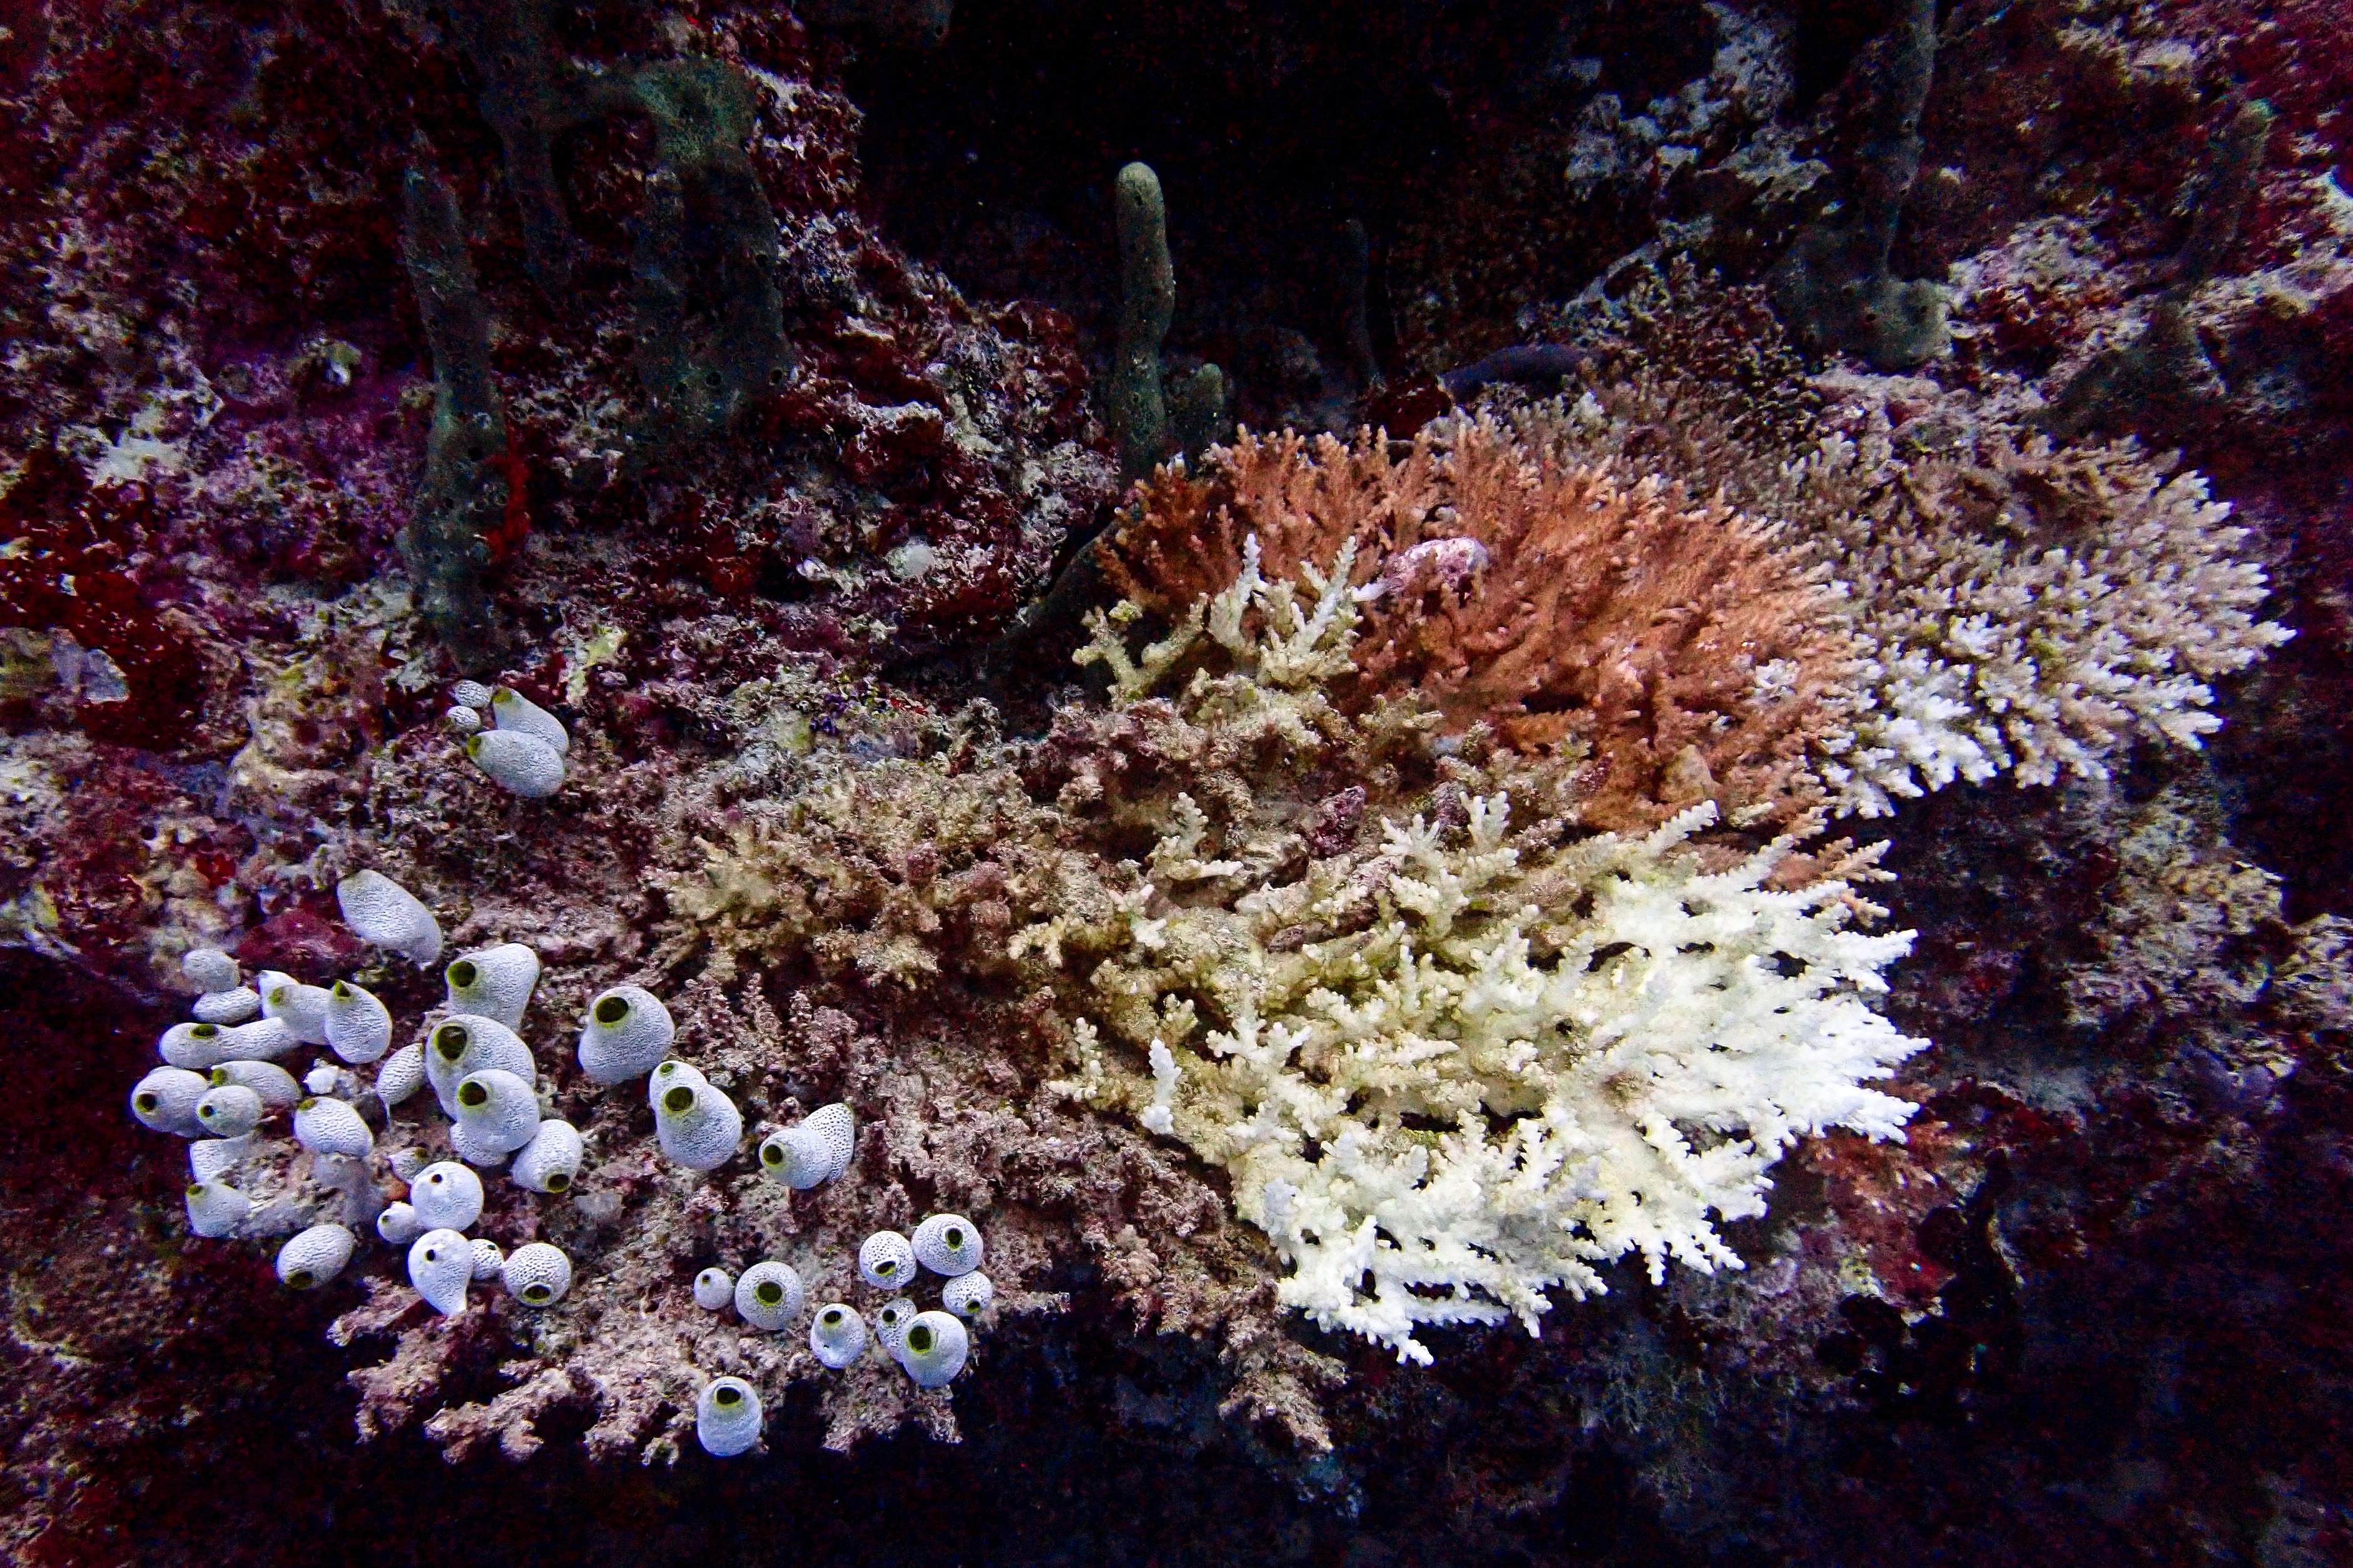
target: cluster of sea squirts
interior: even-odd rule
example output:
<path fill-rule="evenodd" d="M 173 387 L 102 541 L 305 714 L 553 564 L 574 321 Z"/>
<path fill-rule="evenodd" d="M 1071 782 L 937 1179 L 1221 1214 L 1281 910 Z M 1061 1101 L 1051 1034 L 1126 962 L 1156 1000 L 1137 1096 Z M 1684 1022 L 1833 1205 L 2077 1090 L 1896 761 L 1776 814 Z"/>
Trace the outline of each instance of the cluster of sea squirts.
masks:
<path fill-rule="evenodd" d="M 573 1289 L 575 1261 L 557 1247 L 534 1241 L 509 1252 L 474 1231 L 486 1207 L 482 1171 L 501 1171 L 519 1187 L 546 1196 L 569 1193 L 586 1153 L 580 1132 L 543 1110 L 536 1061 L 517 1031 L 539 980 L 539 960 L 530 946 L 512 942 L 459 956 L 446 967 L 447 1013 L 420 1041 L 393 1049 L 394 1020 L 382 1001 L 348 978 L 322 986 L 269 971 L 246 984 L 237 961 L 216 948 L 188 952 L 183 970 L 202 989 L 190 1021 L 172 1026 L 158 1042 L 164 1060 L 134 1087 L 130 1109 L 145 1127 L 190 1140 L 189 1227 L 200 1238 L 282 1241 L 275 1257 L 278 1277 L 291 1289 L 316 1289 L 343 1273 L 370 1226 L 383 1243 L 406 1249 L 407 1279 L 425 1303 L 445 1316 L 466 1311 L 472 1286 L 495 1280 L 524 1309 L 550 1308 Z M 825 1303 L 808 1318 L 808 1345 L 821 1365 L 842 1370 L 878 1347 L 924 1389 L 952 1383 L 969 1359 L 967 1326 L 994 1302 L 979 1228 L 959 1215 L 933 1215 L 909 1237 L 881 1230 L 860 1246 L 859 1273 L 873 1288 L 905 1292 L 926 1271 L 944 1279 L 939 1309 L 921 1311 L 908 1294 L 893 1295 L 870 1325 L 849 1303 Z M 643 987 L 621 984 L 594 997 L 581 1024 L 576 1057 L 586 1079 L 606 1089 L 645 1078 L 662 1155 L 696 1172 L 723 1166 L 742 1146 L 743 1113 L 693 1066 L 670 1055 L 676 1027 L 663 1002 Z M 438 922 L 420 900 L 383 874 L 364 869 L 337 887 L 345 923 L 363 940 L 429 967 L 443 949 Z M 757 1160 L 765 1177 L 803 1191 L 843 1175 L 856 1146 L 853 1111 L 836 1102 L 762 1141 Z M 803 1311 L 802 1279 L 787 1263 L 767 1259 L 734 1277 L 706 1268 L 691 1286 L 699 1307 L 733 1310 L 753 1330 L 786 1330 Z M 427 1163 L 416 1149 L 401 1149 L 386 1162 L 407 1193 L 387 1203 L 366 1163 L 400 1107 L 428 1088 L 446 1118 L 453 1158 Z M 719 1377 L 702 1389 L 695 1415 L 699 1440 L 715 1457 L 740 1454 L 758 1443 L 764 1415 L 756 1391 L 738 1378 Z M 328 1201 L 256 1200 L 237 1184 L 240 1170 L 269 1167 L 266 1140 L 290 1133 Z M 299 1079 L 278 1062 L 304 1046 L 329 1051 Z M 352 1068 L 374 1065 L 374 1083 L 364 1091 Z"/>

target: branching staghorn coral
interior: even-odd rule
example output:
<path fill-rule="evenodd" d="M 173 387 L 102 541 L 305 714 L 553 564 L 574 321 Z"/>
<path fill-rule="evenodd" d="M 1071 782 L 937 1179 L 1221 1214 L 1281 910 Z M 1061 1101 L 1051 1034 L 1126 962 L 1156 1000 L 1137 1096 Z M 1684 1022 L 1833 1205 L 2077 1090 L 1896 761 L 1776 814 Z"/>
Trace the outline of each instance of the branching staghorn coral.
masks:
<path fill-rule="evenodd" d="M 1670 1258 L 1703 1269 L 1738 1265 L 1712 1220 L 1762 1213 L 1767 1170 L 1795 1138 L 1835 1126 L 1895 1137 L 1912 1107 L 1866 1085 L 1918 1048 L 1866 1005 L 1910 933 L 1869 936 L 1849 930 L 1870 856 L 1849 857 L 1799 889 L 1768 888 L 1799 834 L 1726 861 L 1687 844 L 1716 814 L 1706 802 L 1641 837 L 1577 833 L 1562 807 L 1575 795 L 1574 769 L 1471 742 L 1430 762 L 1442 780 L 1410 816 L 1384 800 L 1372 834 L 1362 787 L 1347 810 L 1278 811 L 1287 789 L 1420 732 L 1385 706 L 1365 725 L 1340 714 L 1318 689 L 1347 665 L 1358 614 L 1340 569 L 1301 574 L 1314 605 L 1260 574 L 1254 546 L 1234 583 L 1193 617 L 1237 658 L 1221 676 L 1198 669 L 1182 695 L 1148 719 L 1176 733 L 1192 725 L 1250 775 L 1210 811 L 1166 781 L 1157 790 L 1162 832 L 1136 862 L 1110 931 L 1059 918 L 1023 929 L 1011 951 L 1043 956 L 1070 1001 L 1131 1049 L 1115 1057 L 1082 1019 L 1071 1093 L 1130 1110 L 1229 1173 L 1236 1211 L 1268 1235 L 1285 1268 L 1283 1302 L 1423 1362 L 1422 1325 L 1518 1320 L 1533 1331 L 1556 1287 L 1579 1297 L 1604 1288 L 1596 1266 L 1639 1250 L 1657 1280 Z M 1073 773 L 1060 798 L 1134 821 L 1147 805 L 1134 766 Z M 1102 619 L 1093 655 L 1116 663 L 1114 624 Z"/>
<path fill-rule="evenodd" d="M 1785 531 L 1691 497 L 1630 461 L 1580 462 L 1556 443 L 1524 440 L 1492 418 L 1434 424 L 1398 457 L 1385 441 L 1247 436 L 1208 455 L 1198 476 L 1164 470 L 1100 552 L 1106 576 L 1125 595 L 1166 617 L 1238 580 L 1245 539 L 1255 540 L 1268 578 L 1279 584 L 1350 547 L 1348 574 L 1365 622 L 1352 646 L 1353 673 L 1333 689 L 1344 708 L 1408 690 L 1433 704 L 1451 731 L 1487 721 L 1514 746 L 1533 752 L 1571 740 L 1593 756 L 1583 819 L 1598 826 L 1648 826 L 1698 799 L 1718 799 L 1730 812 L 1790 817 L 1820 795 L 1804 756 L 1840 731 L 1838 692 L 1855 659 L 1824 572 Z"/>
<path fill-rule="evenodd" d="M 1945 416 L 1930 432 L 1897 432 L 1875 416 L 1845 431 L 1828 426 L 1753 292 L 1699 282 L 1686 268 L 1642 283 L 1580 398 L 1525 408 L 1515 418 L 1523 440 L 1591 461 L 1614 460 L 1655 469 L 1782 529 L 1781 540 L 1813 552 L 1845 589 L 1840 612 L 1863 659 L 1853 678 L 1850 742 L 1823 747 L 1820 772 L 1838 808 L 1883 816 L 1898 799 L 2012 771 L 2021 785 L 2105 775 L 2110 756 L 2143 738 L 2192 747 L 2215 728 L 2211 681 L 2245 668 L 2290 634 L 2255 615 L 2268 590 L 2263 568 L 2240 554 L 2247 535 L 2207 493 L 2204 479 L 2128 442 L 2063 447 L 2001 418 Z M 1744 345 L 1737 356 L 1694 349 L 1710 337 Z"/>

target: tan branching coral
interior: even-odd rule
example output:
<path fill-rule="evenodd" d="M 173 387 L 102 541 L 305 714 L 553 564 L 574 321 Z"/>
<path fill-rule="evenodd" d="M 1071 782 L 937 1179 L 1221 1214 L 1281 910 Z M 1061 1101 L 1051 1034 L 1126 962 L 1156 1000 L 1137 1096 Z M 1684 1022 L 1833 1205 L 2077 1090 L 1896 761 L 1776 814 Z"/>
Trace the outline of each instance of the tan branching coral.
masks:
<path fill-rule="evenodd" d="M 1555 443 L 1528 440 L 1490 418 L 1437 424 L 1409 442 L 1247 436 L 1206 458 L 1202 477 L 1164 470 L 1102 553 L 1107 577 L 1136 604 L 1171 619 L 1240 574 L 1245 542 L 1255 539 L 1263 577 L 1281 584 L 1354 547 L 1346 574 L 1364 614 L 1353 651 L 1354 679 L 1334 683 L 1335 699 L 1354 710 L 1377 696 L 1410 693 L 1432 706 L 1451 731 L 1489 722 L 1514 748 L 1537 752 L 1569 741 L 1592 758 L 1583 818 L 1599 826 L 1649 826 L 1696 800 L 1714 799 L 1732 816 L 1788 818 L 1820 795 L 1806 757 L 1841 731 L 1840 697 L 1855 660 L 1824 570 L 1801 542 L 1621 461 L 1581 462 Z"/>
<path fill-rule="evenodd" d="M 1513 420 L 1522 440 L 1591 461 L 1641 464 L 1783 527 L 1782 541 L 1814 553 L 1847 589 L 1842 609 L 1860 651 L 1850 741 L 1826 749 L 1820 773 L 1840 807 L 1880 816 L 1901 798 L 2011 771 L 2021 785 L 2105 775 L 2109 756 L 2142 738 L 2194 748 L 2214 728 L 2212 680 L 2244 668 L 2290 635 L 2255 614 L 2269 589 L 2265 574 L 2200 477 L 2126 442 L 2062 447 L 2006 418 L 1956 405 L 1895 430 L 1883 410 L 1855 411 L 1834 429 L 1789 380 L 1799 369 L 1749 292 L 1701 283 L 1685 269 L 1635 289 L 1623 338 L 1597 358 L 1595 380 L 1581 396 L 1519 408 Z M 1686 352 L 1695 335 L 1745 345 L 1732 359 Z"/>

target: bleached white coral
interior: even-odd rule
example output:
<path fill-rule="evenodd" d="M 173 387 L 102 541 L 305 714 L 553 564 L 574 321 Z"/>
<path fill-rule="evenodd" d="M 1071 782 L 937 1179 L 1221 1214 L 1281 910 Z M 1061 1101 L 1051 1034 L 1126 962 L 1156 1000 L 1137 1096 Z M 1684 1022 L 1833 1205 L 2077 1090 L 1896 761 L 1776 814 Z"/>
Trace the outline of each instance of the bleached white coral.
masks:
<path fill-rule="evenodd" d="M 1713 801 L 1694 805 L 1645 837 L 1580 833 L 1567 819 L 1515 808 L 1508 792 L 1449 789 L 1441 812 L 1388 821 L 1335 858 L 1206 887 L 1177 870 L 1248 845 L 1234 833 L 1221 847 L 1181 805 L 1164 817 L 1163 846 L 1145 865 L 1124 947 L 1092 968 L 1081 994 L 1153 1069 L 1114 1078 L 1092 1026 L 1073 1028 L 1074 1093 L 1124 1107 L 1228 1171 L 1236 1212 L 1266 1233 L 1285 1269 L 1279 1298 L 1318 1321 L 1424 1361 L 1423 1325 L 1518 1321 L 1534 1331 L 1556 1289 L 1578 1297 L 1603 1289 L 1602 1264 L 1638 1252 L 1658 1280 L 1670 1258 L 1704 1270 L 1740 1266 L 1715 1226 L 1762 1213 L 1769 1168 L 1797 1138 L 1836 1127 L 1894 1139 L 1915 1107 L 1868 1086 L 1921 1047 L 1872 1009 L 1883 967 L 1909 948 L 1910 936 L 1852 930 L 1871 856 L 1847 854 L 1795 888 L 1774 885 L 1801 836 L 1794 833 L 1734 861 L 1690 842 L 1717 819 Z M 1206 723 L 1287 704 L 1312 713 L 1323 656 L 1348 647 L 1345 613 L 1335 614 L 1314 647 L 1297 644 L 1316 617 L 1273 613 L 1260 588 L 1258 631 L 1216 603 L 1204 618 L 1217 639 L 1291 645 L 1283 659 L 1237 656 L 1248 678 L 1197 676 L 1176 708 Z"/>

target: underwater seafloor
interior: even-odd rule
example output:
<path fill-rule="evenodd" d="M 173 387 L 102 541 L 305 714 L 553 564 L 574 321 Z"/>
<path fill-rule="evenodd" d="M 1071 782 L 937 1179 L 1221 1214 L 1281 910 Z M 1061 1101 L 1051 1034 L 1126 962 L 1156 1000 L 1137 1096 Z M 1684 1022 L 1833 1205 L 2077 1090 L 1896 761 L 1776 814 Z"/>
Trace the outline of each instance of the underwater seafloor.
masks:
<path fill-rule="evenodd" d="M 0 23 L 0 1559 L 29 1565 L 314 1563 L 2245 1563 L 2353 1562 L 2353 15 L 2332 0 L 1360 0 L 1360 4 L 822 0 L 799 7 L 600 0 L 6 0 Z M 786 1315 L 695 1281 L 767 1260 L 793 1275 Z M 864 1353 L 819 1355 L 826 1303 L 872 1325 Z M 437 1163 L 484 1196 L 446 1213 L 423 1190 Z M 752 1397 L 752 1430 L 715 1418 L 718 1379 Z"/>

